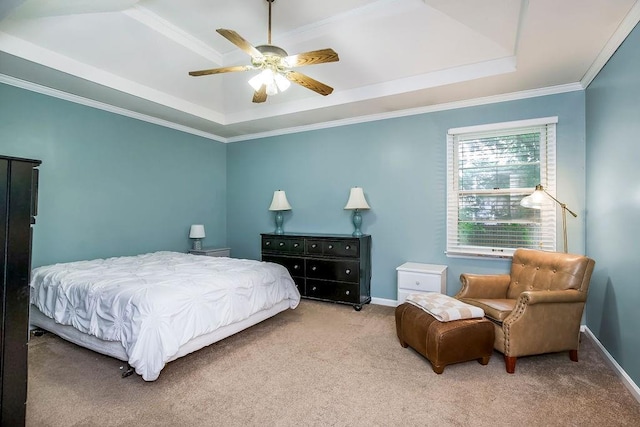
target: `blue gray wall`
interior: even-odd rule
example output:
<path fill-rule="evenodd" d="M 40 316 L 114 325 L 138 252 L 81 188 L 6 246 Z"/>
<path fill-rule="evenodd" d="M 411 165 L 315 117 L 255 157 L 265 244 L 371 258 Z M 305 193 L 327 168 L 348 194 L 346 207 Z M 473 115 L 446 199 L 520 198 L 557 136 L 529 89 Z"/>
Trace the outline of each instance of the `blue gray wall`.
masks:
<path fill-rule="evenodd" d="M 640 384 L 640 308 L 640 191 L 640 27 L 636 27 L 586 91 L 587 155 L 587 251 L 596 261 L 587 308 L 587 325 L 636 384 Z"/>
<path fill-rule="evenodd" d="M 372 209 L 363 213 L 363 232 L 372 235 L 372 297 L 396 300 L 396 267 L 407 261 L 449 265 L 447 294 L 455 294 L 459 288 L 458 276 L 463 272 L 507 272 L 510 261 L 447 258 L 445 254 L 446 164 L 446 135 L 448 128 L 552 116 L 559 116 L 557 143 L 558 161 L 558 197 L 580 216 L 569 218 L 569 246 L 571 252 L 584 253 L 585 149 L 584 92 L 562 94 L 418 115 L 229 144 L 228 151 L 228 243 L 236 256 L 256 259 L 260 257 L 260 233 L 274 231 L 273 214 L 267 210 L 274 190 L 283 189 L 293 209 L 285 214 L 284 232 L 352 233 L 353 229 L 349 211 L 344 211 L 351 186 L 362 186 Z"/>
<path fill-rule="evenodd" d="M 207 235 L 204 243 L 211 246 L 226 245 L 226 146 L 210 140 L 6 85 L 0 83 L 0 154 L 42 160 L 40 171 L 39 215 L 34 231 L 33 266 L 57 262 L 142 253 L 161 250 L 185 251 L 189 248 L 188 229 L 192 223 L 204 223 Z"/>

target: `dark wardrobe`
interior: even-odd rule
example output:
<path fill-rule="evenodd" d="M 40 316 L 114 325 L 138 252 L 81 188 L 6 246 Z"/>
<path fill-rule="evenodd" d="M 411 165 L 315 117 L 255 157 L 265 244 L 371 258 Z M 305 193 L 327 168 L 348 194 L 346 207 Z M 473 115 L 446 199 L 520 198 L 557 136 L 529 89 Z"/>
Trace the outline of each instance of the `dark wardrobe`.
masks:
<path fill-rule="evenodd" d="M 32 226 L 35 222 L 37 199 L 38 171 L 37 167 L 41 161 L 0 156 L 0 272 L 2 281 L 0 315 L 1 322 L 0 345 L 0 426 L 20 426 L 25 424 L 27 388 L 27 347 L 29 336 L 29 284 L 31 265 Z"/>

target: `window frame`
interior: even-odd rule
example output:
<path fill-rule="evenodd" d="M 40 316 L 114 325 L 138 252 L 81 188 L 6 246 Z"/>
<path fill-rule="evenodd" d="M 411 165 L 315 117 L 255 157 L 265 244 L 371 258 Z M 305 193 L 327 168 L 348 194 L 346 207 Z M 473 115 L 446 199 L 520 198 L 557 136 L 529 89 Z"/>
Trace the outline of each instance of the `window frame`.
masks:
<path fill-rule="evenodd" d="M 452 128 L 447 131 L 447 214 L 446 253 L 447 257 L 462 257 L 511 258 L 514 252 L 519 246 L 510 247 L 473 245 L 461 243 L 459 231 L 460 217 L 460 200 L 461 194 L 468 194 L 468 190 L 459 189 L 460 169 L 460 161 L 459 145 L 461 141 L 492 136 L 505 136 L 539 129 L 545 134 L 540 138 L 539 181 L 549 193 L 555 197 L 556 191 L 556 126 L 558 122 L 558 116 L 533 119 L 496 123 L 473 126 Z M 552 202 L 541 209 L 537 222 L 540 226 L 540 231 L 536 235 L 535 245 L 537 249 L 555 251 L 557 247 L 557 229 L 556 204 Z M 485 190 L 477 190 L 473 193 L 480 194 L 509 195 L 513 197 L 520 197 L 528 195 L 534 191 L 535 187 L 516 188 Z M 493 221 L 484 221 L 486 225 Z M 476 223 L 483 223 L 479 219 Z"/>

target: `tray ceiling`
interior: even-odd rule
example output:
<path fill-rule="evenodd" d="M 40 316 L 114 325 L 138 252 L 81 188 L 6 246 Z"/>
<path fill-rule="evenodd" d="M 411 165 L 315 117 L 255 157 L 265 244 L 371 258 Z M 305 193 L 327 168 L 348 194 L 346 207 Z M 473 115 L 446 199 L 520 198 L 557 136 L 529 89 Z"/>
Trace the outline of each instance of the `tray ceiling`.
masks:
<path fill-rule="evenodd" d="M 250 64 L 250 57 L 214 30 L 220 27 L 234 30 L 254 46 L 267 43 L 268 4 L 266 0 L 21 0 L 6 0 L 0 11 L 0 81 L 41 91 L 226 142 L 350 121 L 355 121 L 509 96 L 527 96 L 583 89 L 640 19 L 639 6 L 635 0 L 354 0 L 275 0 L 272 5 L 272 42 L 291 54 L 332 47 L 339 55 L 341 61 L 296 69 L 335 88 L 326 98 L 295 83 L 286 92 L 269 97 L 266 103 L 252 104 L 253 90 L 247 82 L 257 71 L 190 77 L 187 71 Z"/>

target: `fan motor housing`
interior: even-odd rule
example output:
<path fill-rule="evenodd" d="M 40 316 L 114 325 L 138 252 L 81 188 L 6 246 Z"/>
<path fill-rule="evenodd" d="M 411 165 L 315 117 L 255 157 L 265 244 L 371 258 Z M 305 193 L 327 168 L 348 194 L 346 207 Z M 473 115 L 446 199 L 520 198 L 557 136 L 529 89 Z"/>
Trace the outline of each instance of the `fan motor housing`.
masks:
<path fill-rule="evenodd" d="M 283 49 L 277 46 L 268 44 L 264 44 L 266 45 L 260 45 L 256 46 L 256 49 L 266 56 L 278 56 L 283 58 L 284 57 L 288 56 L 287 52 Z"/>

